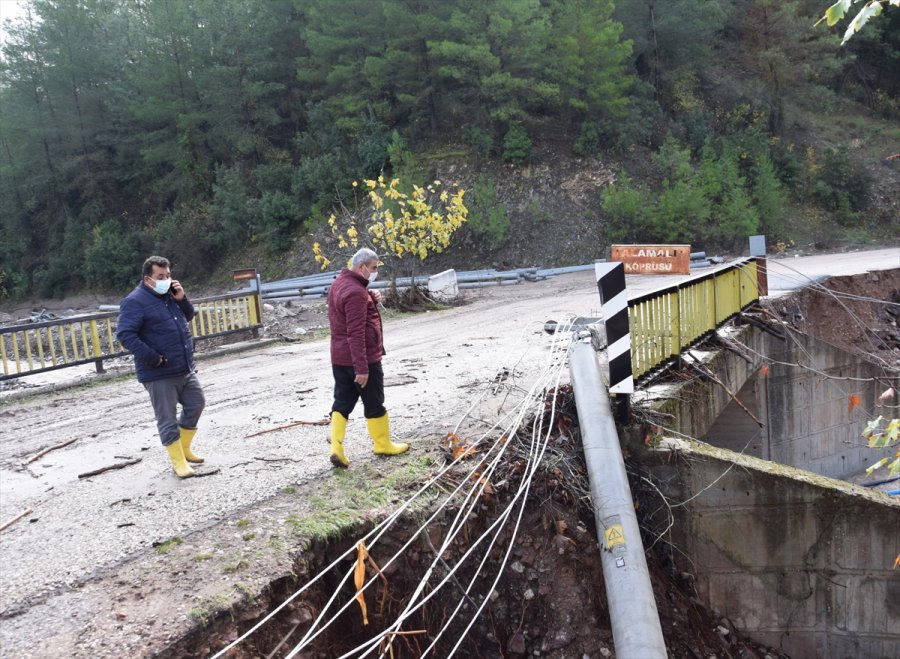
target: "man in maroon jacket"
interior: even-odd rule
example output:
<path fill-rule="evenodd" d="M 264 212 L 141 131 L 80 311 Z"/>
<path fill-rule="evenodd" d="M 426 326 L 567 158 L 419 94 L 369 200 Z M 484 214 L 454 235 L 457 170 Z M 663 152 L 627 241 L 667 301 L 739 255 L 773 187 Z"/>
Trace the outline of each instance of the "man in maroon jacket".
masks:
<path fill-rule="evenodd" d="M 331 360 L 335 385 L 330 427 L 331 439 L 331 462 L 336 467 L 345 468 L 350 464 L 342 448 L 347 421 L 358 400 L 362 398 L 369 433 L 374 441 L 375 454 L 394 455 L 408 451 L 409 444 L 392 442 L 390 438 L 389 418 L 384 405 L 384 389 L 381 359 L 384 354 L 382 324 L 377 305 L 380 299 L 380 292 L 368 290 L 368 284 L 377 278 L 378 258 L 374 251 L 363 247 L 353 256 L 350 267 L 342 270 L 329 290 L 327 303 L 331 335 Z"/>

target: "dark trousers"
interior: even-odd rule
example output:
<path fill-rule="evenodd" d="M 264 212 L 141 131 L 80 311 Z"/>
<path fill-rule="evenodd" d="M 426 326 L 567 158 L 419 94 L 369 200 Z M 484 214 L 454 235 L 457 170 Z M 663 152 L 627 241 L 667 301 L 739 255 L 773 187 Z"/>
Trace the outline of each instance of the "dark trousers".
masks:
<path fill-rule="evenodd" d="M 364 388 L 359 386 L 355 381 L 355 373 L 352 366 L 342 366 L 332 365 L 332 369 L 335 383 L 334 388 L 334 402 L 331 410 L 341 413 L 345 418 L 349 417 L 357 402 L 361 397 L 364 405 L 364 416 L 369 419 L 382 417 L 386 412 L 384 405 L 384 387 L 383 372 L 381 362 L 369 364 L 369 378 L 367 384 Z"/>
<path fill-rule="evenodd" d="M 171 445 L 180 439 L 179 427 L 187 429 L 196 429 L 199 418 L 205 406 L 205 398 L 202 387 L 196 375 L 192 373 L 171 377 L 144 383 L 145 389 L 149 392 L 161 441 L 164 446 Z M 179 419 L 177 416 L 177 405 L 180 401 L 182 405 L 182 413 Z"/>

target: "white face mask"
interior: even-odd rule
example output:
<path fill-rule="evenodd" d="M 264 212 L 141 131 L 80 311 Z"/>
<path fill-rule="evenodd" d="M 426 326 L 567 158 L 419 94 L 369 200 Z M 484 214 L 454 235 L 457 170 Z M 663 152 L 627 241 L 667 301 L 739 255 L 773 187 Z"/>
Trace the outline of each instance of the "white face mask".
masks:
<path fill-rule="evenodd" d="M 378 271 L 374 271 L 369 273 L 368 277 L 368 281 L 371 283 L 376 281 L 378 276 Z"/>
<path fill-rule="evenodd" d="M 172 280 L 170 279 L 166 279 L 164 280 L 154 280 L 154 290 L 157 294 L 162 295 L 168 292 L 171 286 Z"/>

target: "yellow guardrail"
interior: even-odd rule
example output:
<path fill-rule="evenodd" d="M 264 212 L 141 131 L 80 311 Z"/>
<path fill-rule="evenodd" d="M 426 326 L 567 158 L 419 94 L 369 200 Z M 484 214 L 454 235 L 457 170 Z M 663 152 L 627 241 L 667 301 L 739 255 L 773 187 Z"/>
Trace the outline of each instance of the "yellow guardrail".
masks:
<path fill-rule="evenodd" d="M 115 338 L 118 316 L 117 311 L 89 315 L 0 328 L 0 363 L 2 367 L 1 381 L 26 375 L 84 364 L 95 363 L 98 372 L 103 372 L 103 360 L 119 357 L 129 354 Z M 234 293 L 192 300 L 196 313 L 190 324 L 195 340 L 203 340 L 243 331 L 251 331 L 255 337 L 261 324 L 259 294 L 243 292 Z"/>
<path fill-rule="evenodd" d="M 672 286 L 649 292 L 628 301 L 632 349 L 632 376 L 637 379 L 676 356 L 720 325 L 740 312 L 759 298 L 759 290 L 756 259 L 750 258 L 729 266 Z"/>

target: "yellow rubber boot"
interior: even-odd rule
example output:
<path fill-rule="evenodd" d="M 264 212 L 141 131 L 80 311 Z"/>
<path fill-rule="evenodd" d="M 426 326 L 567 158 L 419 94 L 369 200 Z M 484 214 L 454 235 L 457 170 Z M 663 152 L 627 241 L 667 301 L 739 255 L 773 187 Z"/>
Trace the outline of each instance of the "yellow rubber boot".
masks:
<path fill-rule="evenodd" d="M 395 443 L 391 441 L 390 436 L 389 416 L 386 412 L 383 416 L 377 418 L 367 419 L 369 433 L 374 442 L 374 453 L 382 455 L 396 455 L 406 452 L 410 446 L 406 443 Z"/>
<path fill-rule="evenodd" d="M 332 411 L 330 428 L 331 440 L 331 451 L 330 460 L 333 466 L 340 468 L 347 468 L 350 461 L 346 458 L 343 447 L 343 442 L 346 430 L 347 420 L 340 412 Z"/>
<path fill-rule="evenodd" d="M 184 454 L 182 446 L 180 441 L 176 441 L 166 447 L 172 462 L 175 473 L 180 478 L 187 478 L 194 475 L 194 471 L 187 463 Z"/>
<path fill-rule="evenodd" d="M 191 451 L 191 443 L 197 431 L 197 428 L 190 429 L 179 427 L 180 435 L 180 441 L 186 461 L 190 463 L 204 463 L 204 458 Z"/>

